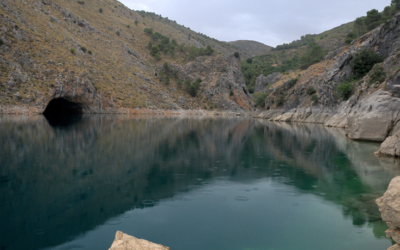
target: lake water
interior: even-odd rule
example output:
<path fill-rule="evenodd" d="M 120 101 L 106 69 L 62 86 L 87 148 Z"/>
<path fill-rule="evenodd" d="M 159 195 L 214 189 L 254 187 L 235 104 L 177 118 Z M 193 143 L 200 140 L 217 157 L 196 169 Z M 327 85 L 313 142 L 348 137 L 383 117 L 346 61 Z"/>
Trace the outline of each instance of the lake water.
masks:
<path fill-rule="evenodd" d="M 68 121 L 47 121 L 43 116 L 0 116 L 0 249 L 54 249 L 61 250 L 84 249 L 109 249 L 117 230 L 167 246 L 174 250 L 321 250 L 384 250 L 393 244 L 385 235 L 386 225 L 382 221 L 374 200 L 383 194 L 392 178 L 400 174 L 400 167 L 394 160 L 375 157 L 372 153 L 379 148 L 379 144 L 346 140 L 343 130 L 330 128 L 319 125 L 278 123 L 246 118 L 166 118 L 100 115 L 78 117 Z"/>

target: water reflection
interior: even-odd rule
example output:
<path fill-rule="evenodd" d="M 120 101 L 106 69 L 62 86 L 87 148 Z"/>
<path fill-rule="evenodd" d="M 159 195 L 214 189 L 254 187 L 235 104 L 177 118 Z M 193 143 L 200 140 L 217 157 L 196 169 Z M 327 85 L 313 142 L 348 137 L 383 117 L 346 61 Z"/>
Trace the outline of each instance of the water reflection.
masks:
<path fill-rule="evenodd" d="M 119 225 L 122 219 L 115 218 L 132 209 L 146 209 L 159 206 L 161 201 L 172 198 L 191 199 L 180 195 L 196 190 L 206 197 L 214 191 L 200 188 L 216 181 L 222 186 L 231 182 L 246 183 L 267 178 L 277 185 L 295 187 L 296 192 L 288 194 L 286 189 L 282 189 L 282 195 L 312 194 L 328 202 L 341 206 L 343 215 L 351 219 L 355 226 L 369 225 L 376 237 L 384 237 L 385 225 L 381 221 L 374 199 L 383 193 L 392 177 L 400 173 L 397 163 L 390 160 L 381 160 L 371 154 L 378 148 L 376 144 L 354 142 L 346 139 L 342 130 L 326 128 L 318 125 L 275 123 L 243 118 L 216 119 L 212 118 L 141 118 L 125 116 L 83 116 L 66 126 L 55 126 L 43 117 L 0 117 L 0 223 L 0 249 L 41 249 L 62 244 L 88 232 L 101 225 Z M 245 194 L 257 191 L 252 189 L 243 189 L 244 195 L 237 195 L 234 199 L 245 204 L 253 200 Z M 292 202 L 291 207 L 301 207 L 300 202 Z M 114 238 L 110 234 L 109 243 Z"/>

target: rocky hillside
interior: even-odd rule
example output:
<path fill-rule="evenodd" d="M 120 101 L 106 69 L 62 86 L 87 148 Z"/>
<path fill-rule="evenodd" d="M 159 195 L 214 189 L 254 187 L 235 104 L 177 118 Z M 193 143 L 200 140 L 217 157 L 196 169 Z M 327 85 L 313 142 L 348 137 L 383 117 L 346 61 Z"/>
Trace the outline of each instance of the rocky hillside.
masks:
<path fill-rule="evenodd" d="M 201 40 L 194 35 L 189 36 L 182 30 L 141 13 L 129 9 L 116 1 L 108 0 L 92 0 L 78 1 L 48 0 L 18 1 L 0 0 L 0 21 L 1 25 L 0 34 L 0 113 L 42 113 L 50 101 L 56 98 L 63 98 L 78 105 L 79 111 L 84 113 L 129 112 L 137 108 L 179 110 L 183 109 L 226 110 L 244 111 L 252 109 L 253 104 L 246 88 L 240 68 L 240 58 L 232 55 L 233 49 L 224 49 L 221 42 L 208 43 L 209 40 Z M 154 53 L 150 51 L 154 46 L 158 50 L 162 44 L 169 49 Z M 196 81 L 195 93 L 189 91 Z M 206 50 L 206 45 L 210 45 L 210 50 Z"/>
<path fill-rule="evenodd" d="M 266 53 L 270 52 L 272 47 L 256 41 L 246 40 L 240 40 L 236 41 L 233 41 L 228 43 L 236 47 L 241 51 L 245 53 L 250 57 L 254 57 L 260 55 L 266 54 Z"/>
<path fill-rule="evenodd" d="M 400 14 L 393 18 L 374 30 L 355 40 L 348 46 L 338 48 L 326 56 L 325 60 L 308 68 L 307 70 L 294 72 L 287 74 L 266 78 L 261 75 L 257 81 L 256 88 L 266 95 L 265 108 L 257 117 L 280 121 L 289 121 L 320 123 L 330 126 L 346 128 L 347 136 L 351 139 L 384 142 L 378 154 L 400 156 L 398 148 L 400 132 L 400 102 L 398 90 L 400 75 L 400 67 L 398 59 L 400 55 L 400 43 L 398 36 L 400 29 Z M 357 77 L 357 69 L 354 63 L 355 58 L 360 58 L 360 51 L 368 51 L 382 58 L 382 63 L 375 64 L 367 74 L 361 78 Z M 369 60 L 363 58 L 364 62 Z"/>

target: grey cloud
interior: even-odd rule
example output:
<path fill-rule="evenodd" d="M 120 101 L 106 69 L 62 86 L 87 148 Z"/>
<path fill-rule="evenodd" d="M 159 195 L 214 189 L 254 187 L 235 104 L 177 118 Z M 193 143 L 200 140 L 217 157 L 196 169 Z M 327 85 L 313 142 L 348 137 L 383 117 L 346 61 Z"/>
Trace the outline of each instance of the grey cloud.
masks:
<path fill-rule="evenodd" d="M 143 0 L 139 1 L 129 0 L 121 0 L 122 3 L 131 8 L 143 8 L 147 11 L 153 12 L 169 18 L 191 29 L 222 41 L 229 41 L 246 39 L 258 41 L 273 46 L 290 42 L 306 34 L 317 34 L 345 23 L 352 21 L 357 17 L 366 15 L 366 11 L 376 8 L 380 11 L 386 6 L 390 4 L 390 0 L 338 0 L 334 1 L 318 0 L 263 0 L 250 0 L 246 1 L 224 0 L 217 1 L 213 0 L 192 1 L 182 0 Z"/>

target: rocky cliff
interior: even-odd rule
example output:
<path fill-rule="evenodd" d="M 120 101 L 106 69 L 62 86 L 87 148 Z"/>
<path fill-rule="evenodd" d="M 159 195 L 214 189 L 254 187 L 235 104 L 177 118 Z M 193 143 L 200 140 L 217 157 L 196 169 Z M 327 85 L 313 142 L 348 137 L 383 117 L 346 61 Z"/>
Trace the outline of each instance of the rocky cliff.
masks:
<path fill-rule="evenodd" d="M 160 18 L 150 17 L 127 8 L 118 2 L 107 0 L 66 1 L 58 0 L 46 0 L 20 1 L 0 0 L 0 69 L 0 113 L 42 113 L 53 98 L 62 98 L 77 105 L 83 113 L 126 113 L 138 108 L 175 110 L 190 109 L 226 110 L 245 111 L 253 107 L 241 74 L 239 58 L 233 56 L 232 48 L 218 41 L 206 38 L 199 34 L 188 39 L 185 32 L 189 30 L 178 25 L 168 25 Z M 151 55 L 147 44 L 155 39 L 144 32 L 146 28 L 167 36 L 170 41 L 175 40 L 176 44 L 167 54 L 161 53 L 160 59 Z M 201 79 L 200 90 L 194 98 L 186 90 L 177 85 L 178 76 L 183 81 Z M 203 48 L 208 40 L 216 50 L 221 49 L 208 56 L 197 55 L 188 59 L 189 48 Z M 160 77 L 165 62 L 173 66 L 180 71 L 178 75 L 167 82 Z"/>
<path fill-rule="evenodd" d="M 382 215 L 382 219 L 386 222 L 389 228 L 386 232 L 387 237 L 391 237 L 396 243 L 391 247 L 387 250 L 400 250 L 400 202 L 399 204 L 400 198 L 400 176 L 393 178 L 390 184 L 386 193 L 380 198 L 376 200 L 376 202 Z"/>
<path fill-rule="evenodd" d="M 376 29 L 354 41 L 350 45 L 336 50 L 327 55 L 323 61 L 310 67 L 306 71 L 294 72 L 273 84 L 266 90 L 267 96 L 265 103 L 266 110 L 262 111 L 257 117 L 276 121 L 321 123 L 327 126 L 346 128 L 347 136 L 351 139 L 384 142 L 378 154 L 383 155 L 400 155 L 397 149 L 400 123 L 399 125 L 400 98 L 397 92 L 400 76 L 399 66 L 400 44 L 398 37 L 400 30 L 400 16 L 398 15 Z M 350 64 L 355 54 L 362 50 L 373 50 L 385 59 L 381 65 L 386 76 L 382 82 L 377 82 L 372 80 L 371 72 L 353 84 L 353 93 L 347 101 L 343 101 L 338 95 L 337 87 L 355 74 Z M 298 82 L 292 82 L 295 77 Z M 311 98 L 314 93 L 315 97 Z"/>

